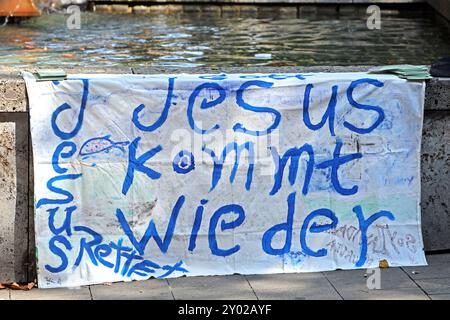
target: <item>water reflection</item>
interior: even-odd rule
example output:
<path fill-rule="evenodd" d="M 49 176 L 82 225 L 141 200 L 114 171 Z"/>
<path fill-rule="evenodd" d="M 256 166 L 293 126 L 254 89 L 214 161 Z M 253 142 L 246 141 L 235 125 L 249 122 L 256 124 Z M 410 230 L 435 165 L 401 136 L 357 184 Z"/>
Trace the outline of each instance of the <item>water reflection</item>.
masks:
<path fill-rule="evenodd" d="M 0 28 L 0 64 L 22 67 L 36 64 L 42 66 L 167 66 L 190 67 L 206 65 L 211 66 L 278 65 L 371 65 L 395 63 L 429 64 L 433 60 L 450 52 L 450 30 L 436 24 L 431 18 L 425 16 L 413 17 L 389 16 L 383 17 L 381 30 L 367 30 L 364 19 L 345 16 L 315 16 L 298 18 L 223 18 L 212 16 L 203 17 L 195 14 L 143 15 L 116 15 L 83 13 L 81 30 L 70 30 L 66 28 L 66 16 L 62 14 L 53 14 L 31 19 L 19 25 L 10 25 Z M 257 54 L 271 54 L 271 59 L 257 59 Z"/>

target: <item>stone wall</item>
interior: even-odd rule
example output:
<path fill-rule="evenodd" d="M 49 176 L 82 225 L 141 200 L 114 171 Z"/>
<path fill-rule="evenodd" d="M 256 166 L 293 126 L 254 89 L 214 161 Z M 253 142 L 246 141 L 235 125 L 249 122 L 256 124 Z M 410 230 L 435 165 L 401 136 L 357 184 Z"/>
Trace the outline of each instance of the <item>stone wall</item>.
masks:
<path fill-rule="evenodd" d="M 27 98 L 24 81 L 18 75 L 17 69 L 0 72 L 0 282 L 23 281 L 30 281 L 35 279 L 35 264 L 33 188 L 32 152 L 30 142 Z M 435 78 L 427 82 L 426 92 L 422 150 L 422 227 L 426 251 L 450 250 L 450 78 Z M 325 72 L 366 71 L 368 67 L 361 66 L 357 67 L 265 67 L 190 69 L 191 73 L 248 72 Z M 94 73 L 169 73 L 186 72 L 185 68 L 181 70 L 166 68 L 116 68 L 112 70 L 99 69 L 88 71 Z M 70 73 L 85 72 L 87 70 L 66 70 Z"/>
<path fill-rule="evenodd" d="M 408 4 L 425 4 L 427 0 L 320 0 L 139 0 L 135 1 L 121 0 L 92 0 L 88 2 L 88 9 L 95 12 L 110 13 L 129 13 L 144 14 L 163 13 L 168 14 L 182 12 L 188 12 L 233 13 L 245 11 L 246 14 L 266 8 L 272 11 L 277 7 L 284 8 L 288 13 L 292 13 L 292 9 L 297 10 L 300 14 L 302 11 L 309 12 L 330 13 L 339 11 L 360 12 L 365 11 L 370 4 L 376 4 L 381 6 L 390 5 L 402 5 L 402 8 L 409 9 Z"/>

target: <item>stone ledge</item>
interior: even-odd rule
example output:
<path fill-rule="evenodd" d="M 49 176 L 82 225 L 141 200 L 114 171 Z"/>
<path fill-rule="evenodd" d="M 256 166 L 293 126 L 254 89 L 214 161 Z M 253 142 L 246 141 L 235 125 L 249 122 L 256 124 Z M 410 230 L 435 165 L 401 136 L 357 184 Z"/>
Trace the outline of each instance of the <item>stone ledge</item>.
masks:
<path fill-rule="evenodd" d="M 102 68 L 98 68 L 86 70 L 78 68 L 66 69 L 67 73 L 110 73 L 115 74 L 124 73 L 145 74 L 168 73 L 229 73 L 240 73 L 244 71 L 250 73 L 256 72 L 263 73 L 306 72 L 359 72 L 368 70 L 371 66 L 328 66 L 306 67 L 283 66 L 281 67 L 239 67 L 217 68 L 192 68 L 188 69 L 182 68 L 157 67 L 137 68 L 116 68 L 112 69 Z M 19 76 L 19 71 L 14 69 L 4 69 L 0 71 L 0 112 L 27 112 L 28 108 L 25 84 L 23 79 Z M 425 102 L 425 110 L 450 110 L 450 78 L 434 78 L 427 81 Z"/>
<path fill-rule="evenodd" d="M 27 112 L 27 101 L 26 90 L 25 86 L 24 81 L 19 75 L 10 74 L 6 75 L 0 74 L 0 112 Z"/>

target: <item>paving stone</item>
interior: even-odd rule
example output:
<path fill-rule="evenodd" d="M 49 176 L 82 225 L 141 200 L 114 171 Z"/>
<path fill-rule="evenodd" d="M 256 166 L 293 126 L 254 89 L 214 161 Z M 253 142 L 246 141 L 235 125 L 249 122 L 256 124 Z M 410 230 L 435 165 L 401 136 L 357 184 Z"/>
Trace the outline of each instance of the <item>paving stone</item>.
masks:
<path fill-rule="evenodd" d="M 436 279 L 430 279 L 416 280 L 416 283 L 428 294 L 450 294 L 450 278 L 438 278 Z"/>
<path fill-rule="evenodd" d="M 365 275 L 367 271 L 362 269 L 363 270 L 340 270 L 328 272 L 324 272 L 324 274 L 337 290 L 339 292 L 345 289 L 347 290 L 360 291 L 368 290 L 367 283 L 368 279 Z M 385 290 L 404 288 L 418 288 L 418 287 L 401 268 L 389 268 L 385 269 L 380 269 L 381 283 L 381 289 L 387 289 Z"/>
<path fill-rule="evenodd" d="M 229 276 L 213 277 L 209 276 L 201 277 L 183 277 L 171 279 L 168 279 L 173 294 L 176 300 L 198 299 L 213 300 L 231 299 L 240 300 L 255 300 L 256 297 L 252 289 L 245 278 L 239 275 Z"/>
<path fill-rule="evenodd" d="M 161 300 L 174 300 L 166 280 L 154 279 L 148 279 L 150 280 L 127 282 L 117 282 L 110 285 L 101 284 L 97 285 L 91 285 L 91 292 L 94 300 Z"/>
<path fill-rule="evenodd" d="M 450 300 L 450 294 L 440 294 L 436 295 L 430 295 L 430 298 L 433 300 Z"/>
<path fill-rule="evenodd" d="M 419 267 L 402 267 L 414 281 L 418 280 L 427 279 L 450 278 L 450 269 L 449 264 L 441 263 L 436 263 L 427 266 Z"/>
<path fill-rule="evenodd" d="M 418 288 L 407 288 L 379 290 L 371 290 L 366 288 L 365 290 L 357 290 L 347 289 L 339 290 L 340 295 L 342 296 L 344 300 L 429 300 L 429 298 L 423 291 Z"/>
<path fill-rule="evenodd" d="M 426 255 L 426 258 L 429 265 L 433 265 L 441 263 L 450 263 L 450 254 L 434 254 L 430 255 Z"/>
<path fill-rule="evenodd" d="M 258 298 L 263 300 L 270 299 L 279 300 L 277 299 L 288 300 L 307 300 L 311 299 L 326 300 L 340 300 L 341 298 L 338 293 L 324 276 L 320 273 L 297 273 L 295 274 L 282 274 L 260 275 L 251 275 L 246 277 Z"/>
<path fill-rule="evenodd" d="M 10 290 L 11 296 L 11 300 L 90 300 L 91 298 L 89 287 L 85 286 L 80 288 L 70 288 L 40 289 L 33 289 L 28 291 L 14 290 Z"/>
<path fill-rule="evenodd" d="M 7 289 L 4 289 L 0 290 L 0 300 L 9 300 L 9 290 Z"/>

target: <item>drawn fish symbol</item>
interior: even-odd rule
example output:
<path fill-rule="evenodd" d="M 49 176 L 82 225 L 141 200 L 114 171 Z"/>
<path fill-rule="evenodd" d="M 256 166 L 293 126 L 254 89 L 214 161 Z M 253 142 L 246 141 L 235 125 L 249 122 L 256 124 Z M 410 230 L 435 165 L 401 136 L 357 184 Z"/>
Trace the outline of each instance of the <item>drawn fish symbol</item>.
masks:
<path fill-rule="evenodd" d="M 103 153 L 109 153 L 113 149 L 118 149 L 125 153 L 124 146 L 128 145 L 130 141 L 115 142 L 110 139 L 110 135 L 105 135 L 107 136 L 91 138 L 84 142 L 80 149 L 79 155 L 85 158 L 94 154 Z"/>

